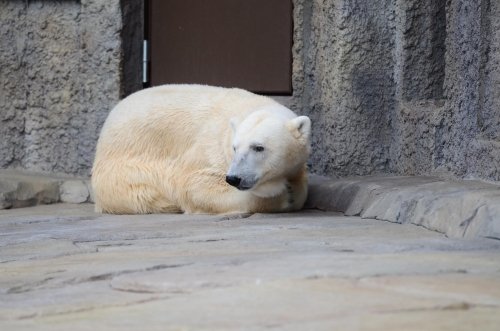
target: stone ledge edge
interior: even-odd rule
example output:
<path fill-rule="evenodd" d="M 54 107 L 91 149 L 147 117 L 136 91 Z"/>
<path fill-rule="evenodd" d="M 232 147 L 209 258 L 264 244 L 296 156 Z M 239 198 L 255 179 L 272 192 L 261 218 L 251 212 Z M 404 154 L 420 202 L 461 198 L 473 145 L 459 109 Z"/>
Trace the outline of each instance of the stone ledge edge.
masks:
<path fill-rule="evenodd" d="M 81 178 L 68 178 L 60 176 L 54 176 L 43 174 L 38 174 L 13 170 L 0 170 L 0 209 L 17 208 L 33 206 L 43 204 L 48 204 L 60 202 L 71 203 L 78 203 L 93 202 L 93 195 L 89 179 Z"/>
<path fill-rule="evenodd" d="M 448 181 L 434 177 L 408 176 L 370 176 L 336 179 L 310 174 L 309 183 L 309 193 L 305 208 L 342 212 L 348 216 L 359 216 L 363 218 L 380 220 L 404 224 L 413 224 L 457 238 L 483 238 L 500 239 L 500 185 L 491 184 L 478 181 Z M 7 170 L 0 170 L 0 209 L 24 207 L 61 202 L 70 203 L 94 203 L 93 195 L 89 178 L 73 178 Z"/>
<path fill-rule="evenodd" d="M 341 212 L 348 216 L 359 216 L 363 218 L 380 220 L 403 224 L 413 224 L 442 233 L 449 237 L 474 239 L 481 238 L 500 239 L 500 186 L 479 181 L 468 180 L 458 181 L 448 181 L 434 177 L 406 176 L 368 176 L 353 178 L 332 179 L 327 177 L 311 175 L 309 181 L 309 194 L 305 207 L 329 211 Z"/>

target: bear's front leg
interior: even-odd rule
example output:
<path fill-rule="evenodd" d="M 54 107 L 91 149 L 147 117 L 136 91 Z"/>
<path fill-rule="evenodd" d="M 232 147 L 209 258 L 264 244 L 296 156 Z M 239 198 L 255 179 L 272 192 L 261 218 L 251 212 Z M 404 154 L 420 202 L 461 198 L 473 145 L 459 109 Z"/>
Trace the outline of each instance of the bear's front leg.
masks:
<path fill-rule="evenodd" d="M 307 198 L 308 190 L 308 183 L 307 172 L 305 168 L 304 170 L 300 171 L 297 175 L 293 177 L 288 179 L 287 184 L 287 194 L 288 206 L 287 211 L 296 211 L 302 209 L 305 202 Z"/>

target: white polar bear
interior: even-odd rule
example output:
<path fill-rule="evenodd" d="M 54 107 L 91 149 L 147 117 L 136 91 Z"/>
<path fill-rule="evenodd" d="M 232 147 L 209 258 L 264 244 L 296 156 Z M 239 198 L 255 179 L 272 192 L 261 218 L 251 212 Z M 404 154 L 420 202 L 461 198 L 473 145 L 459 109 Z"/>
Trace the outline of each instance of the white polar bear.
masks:
<path fill-rule="evenodd" d="M 110 113 L 103 127 L 98 141 L 92 173 L 92 181 L 97 211 L 122 214 L 174 212 L 197 213 L 229 213 L 278 212 L 298 210 L 303 207 L 307 194 L 307 182 L 306 163 L 309 153 L 310 119 L 305 116 L 298 116 L 287 108 L 267 97 L 259 96 L 243 90 L 197 85 L 166 85 L 139 91 L 122 100 Z"/>

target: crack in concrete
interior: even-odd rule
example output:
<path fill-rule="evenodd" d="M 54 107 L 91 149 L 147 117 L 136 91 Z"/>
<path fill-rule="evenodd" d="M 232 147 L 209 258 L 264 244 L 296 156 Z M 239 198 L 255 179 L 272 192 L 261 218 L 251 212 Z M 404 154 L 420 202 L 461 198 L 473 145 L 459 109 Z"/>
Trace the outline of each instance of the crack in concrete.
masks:
<path fill-rule="evenodd" d="M 128 243 L 110 243 L 108 244 L 100 244 L 95 246 L 100 247 L 120 247 L 127 246 L 131 246 L 134 244 Z"/>
<path fill-rule="evenodd" d="M 56 258 L 70 256 L 74 256 L 84 254 L 91 254 L 96 253 L 98 252 L 98 248 L 93 248 L 95 249 L 89 248 L 85 249 L 77 245 L 75 245 L 74 241 L 72 244 L 77 248 L 81 250 L 76 252 L 73 251 L 60 253 L 58 254 L 50 254 L 37 256 L 33 256 L 28 258 L 24 258 L 0 261 L 0 264 L 5 263 L 9 263 L 23 261 L 36 261 L 48 259 L 52 258 Z M 49 239 L 52 239 L 57 240 L 59 239 L 50 237 Z"/>
<path fill-rule="evenodd" d="M 417 273 L 413 272 L 409 273 L 376 273 L 371 275 L 355 276 L 348 275 L 328 274 L 313 274 L 300 279 L 308 280 L 327 279 L 334 279 L 351 280 L 357 282 L 372 279 L 387 277 L 399 277 L 422 276 L 438 276 L 447 275 L 466 274 L 470 272 L 465 269 L 446 269 L 444 270 L 437 270 L 436 272 L 428 273 Z"/>
<path fill-rule="evenodd" d="M 156 236 L 146 237 L 124 238 L 104 238 L 100 239 L 78 240 L 73 240 L 73 244 L 75 245 L 89 243 L 109 242 L 114 241 L 134 241 L 141 240 L 139 241 L 146 240 L 167 239 L 177 239 L 182 238 L 185 236 L 183 235 L 177 235 L 173 236 L 172 235 L 168 236 Z"/>
<path fill-rule="evenodd" d="M 175 268 L 191 265 L 193 263 L 186 263 L 182 264 L 169 264 L 171 265 L 163 264 L 157 265 L 141 269 L 137 269 L 123 270 L 122 271 L 106 273 L 92 276 L 85 278 L 73 278 L 63 283 L 72 285 L 79 284 L 87 282 L 101 281 L 111 279 L 117 276 L 141 272 L 146 272 L 166 269 Z"/>
<path fill-rule="evenodd" d="M 46 313 L 40 312 L 27 315 L 23 315 L 14 319 L 19 320 L 26 320 L 44 317 L 62 316 L 81 313 L 110 308 L 119 308 L 135 306 L 146 303 L 165 300 L 169 300 L 170 296 L 156 296 L 140 300 L 129 302 L 122 304 L 113 304 L 97 306 L 85 307 L 63 311 L 55 312 L 48 312 Z"/>
<path fill-rule="evenodd" d="M 37 282 L 30 284 L 24 284 L 12 287 L 8 289 L 5 293 L 8 294 L 16 294 L 28 292 L 34 288 L 39 287 L 43 287 L 44 284 L 46 284 L 53 279 L 55 278 L 53 277 L 48 277 L 46 278 L 41 280 Z"/>
<path fill-rule="evenodd" d="M 7 289 L 6 294 L 16 294 L 25 293 L 42 289 L 53 289 L 68 285 L 76 285 L 90 282 L 105 281 L 121 275 L 142 272 L 146 272 L 186 266 L 193 263 L 185 263 L 183 264 L 162 264 L 140 269 L 133 269 L 107 273 L 95 275 L 83 278 L 72 278 L 58 283 L 48 284 L 57 278 L 53 277 L 48 277 L 38 282 L 21 284 Z"/>
<path fill-rule="evenodd" d="M 466 237 L 465 236 L 471 224 L 476 217 L 480 208 L 486 206 L 485 204 L 481 204 L 481 205 L 474 209 L 472 215 L 460 223 L 460 227 L 464 227 L 464 230 L 462 234 L 462 237 Z"/>
<path fill-rule="evenodd" d="M 41 218 L 33 220 L 22 220 L 24 219 L 16 220 L 11 220 L 7 225 L 11 226 L 24 225 L 28 225 L 44 223 L 65 222 L 71 223 L 81 221 L 93 221 L 98 219 L 98 217 L 86 216 L 57 216 L 54 218 Z M 23 217 L 21 216 L 13 216 L 16 218 Z"/>
<path fill-rule="evenodd" d="M 217 239 L 212 239 L 196 240 L 191 240 L 187 242 L 196 243 L 205 243 L 216 242 L 225 241 L 229 240 L 224 238 L 221 238 Z"/>
<path fill-rule="evenodd" d="M 434 232 L 446 238 L 449 238 L 447 234 L 443 233 L 443 232 L 433 228 L 428 227 L 425 225 L 418 223 L 407 222 L 405 223 L 396 222 L 383 218 L 362 217 L 362 219 L 374 220 L 386 222 L 394 224 L 402 224 L 400 225 L 408 224 L 414 226 L 420 227 L 432 232 Z"/>
<path fill-rule="evenodd" d="M 420 312 L 443 311 L 465 311 L 470 310 L 476 308 L 499 308 L 499 305 L 490 304 L 486 304 L 472 303 L 464 301 L 459 301 L 461 302 L 456 302 L 444 305 L 440 305 L 431 307 L 413 308 L 403 309 L 394 309 L 379 311 L 376 313 L 395 313 L 416 312 Z"/>

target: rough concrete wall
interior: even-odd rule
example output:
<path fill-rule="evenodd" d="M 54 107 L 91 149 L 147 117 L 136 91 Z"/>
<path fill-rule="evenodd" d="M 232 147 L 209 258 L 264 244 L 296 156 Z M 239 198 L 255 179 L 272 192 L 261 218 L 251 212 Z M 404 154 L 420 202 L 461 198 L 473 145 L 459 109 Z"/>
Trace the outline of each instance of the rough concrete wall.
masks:
<path fill-rule="evenodd" d="M 495 181 L 500 181 L 500 90 L 499 39 L 500 15 L 498 2 L 486 0 L 467 1 L 463 0 L 446 1 L 442 0 L 428 4 L 446 8 L 445 24 L 443 25 L 440 11 L 424 10 L 418 17 L 427 17 L 445 32 L 444 45 L 446 50 L 442 69 L 438 61 L 431 71 L 424 69 L 433 63 L 431 54 L 441 53 L 442 45 L 441 38 L 431 38 L 432 34 L 427 33 L 428 46 L 420 43 L 416 48 L 404 48 L 403 56 L 397 58 L 405 60 L 405 54 L 428 52 L 423 61 L 399 68 L 401 76 L 413 77 L 418 82 L 424 78 L 431 85 L 442 80 L 443 84 L 442 93 L 427 93 L 424 84 L 420 94 L 414 90 L 410 90 L 410 99 L 404 79 L 397 84 L 401 91 L 393 120 L 393 139 L 391 148 L 392 170 L 399 174 L 437 174 L 445 177 L 478 178 Z M 435 28 L 427 28 L 424 22 L 417 25 L 408 25 L 404 35 L 400 35 L 401 45 L 426 36 L 425 31 L 433 31 Z M 407 15 L 403 22 L 413 21 L 411 15 Z M 407 8 L 413 9 L 409 1 L 405 1 Z M 418 73 L 431 73 L 427 78 Z M 419 133 L 419 127 L 426 129 Z M 421 1 L 414 2 L 421 5 Z"/>
<path fill-rule="evenodd" d="M 500 2 L 488 0 L 389 0 L 368 1 L 346 0 L 295 0 L 294 63 L 294 95 L 290 103 L 296 111 L 310 115 L 313 121 L 313 151 L 310 167 L 313 172 L 334 176 L 364 175 L 382 172 L 403 175 L 417 174 L 464 178 L 478 178 L 496 181 L 500 179 Z"/>
<path fill-rule="evenodd" d="M 435 173 L 434 169 L 440 160 L 440 141 L 436 140 L 441 134 L 443 120 L 445 64 L 446 22 L 446 0 L 397 0 L 396 47 L 394 51 L 394 75 L 397 86 L 397 104 L 392 113 L 392 121 L 391 160 L 388 171 L 405 175 L 426 174 Z"/>
<path fill-rule="evenodd" d="M 390 122 L 390 111 L 394 106 L 395 85 L 392 76 L 392 55 L 390 50 L 394 48 L 394 3 L 390 0 L 359 1 L 353 0 L 317 0 L 313 1 L 295 1 L 294 81 L 294 100 L 291 105 L 299 112 L 307 114 L 311 117 L 314 127 L 312 140 L 313 150 L 310 162 L 310 169 L 316 173 L 341 176 L 354 175 L 362 175 L 385 171 L 389 160 Z"/>
<path fill-rule="evenodd" d="M 480 127 L 482 139 L 489 140 L 500 141 L 500 1 L 483 1 L 481 16 L 481 32 L 483 39 L 481 46 L 482 65 L 480 69 L 482 85 L 480 89 L 480 102 L 483 104 L 480 110 L 478 119 Z"/>
<path fill-rule="evenodd" d="M 447 6 L 447 26 L 445 94 L 446 99 L 443 128 L 438 138 L 443 146 L 437 166 L 444 170 L 449 171 L 459 176 L 467 175 L 468 161 L 466 155 L 472 140 L 476 137 L 478 124 L 479 97 L 481 54 L 481 1 L 451 1 Z"/>
<path fill-rule="evenodd" d="M 446 21 L 445 0 L 397 0 L 396 9 L 395 49 L 390 51 L 394 54 L 394 76 L 397 86 L 397 101 L 431 100 L 443 98 L 443 85 L 445 69 L 445 53 Z"/>
<path fill-rule="evenodd" d="M 309 115 L 313 121 L 313 151 L 309 165 L 313 172 L 333 176 L 366 175 L 376 173 L 439 175 L 453 177 L 469 177 L 500 181 L 500 2 L 491 0 L 294 0 L 293 96 L 287 103 L 297 112 Z M 90 0 L 0 1 L 0 138 L 0 167 L 84 175 L 89 174 L 99 130 L 110 109 L 122 97 L 140 88 L 143 9 L 142 0 Z"/>
<path fill-rule="evenodd" d="M 82 175 L 89 175 L 92 163 L 95 145 L 102 124 L 110 109 L 123 94 L 137 88 L 137 84 L 121 84 L 127 75 L 122 75 L 122 13 L 119 0 L 106 1 L 102 0 L 54 1 L 0 1 L 0 12 L 1 36 L 0 41 L 2 69 L 0 73 L 0 124 L 0 167 L 23 168 L 36 171 Z"/>
<path fill-rule="evenodd" d="M 21 55 L 24 50 L 27 36 L 19 23 L 26 21 L 26 11 L 23 4 L 12 1 L 0 1 L 0 77 L 0 166 L 20 166 L 20 160 L 24 155 L 24 113 L 26 109 L 26 90 L 18 88 L 25 85 L 26 69 L 23 65 L 23 58 Z"/>
<path fill-rule="evenodd" d="M 482 178 L 496 181 L 500 181 L 500 2 L 496 0 L 484 0 L 481 2 L 480 25 L 480 31 L 482 38 L 480 45 L 480 55 L 479 82 L 478 91 L 473 91 L 469 93 L 477 93 L 479 98 L 477 112 L 477 134 L 474 140 L 472 140 L 467 152 L 468 168 L 467 177 Z"/>

